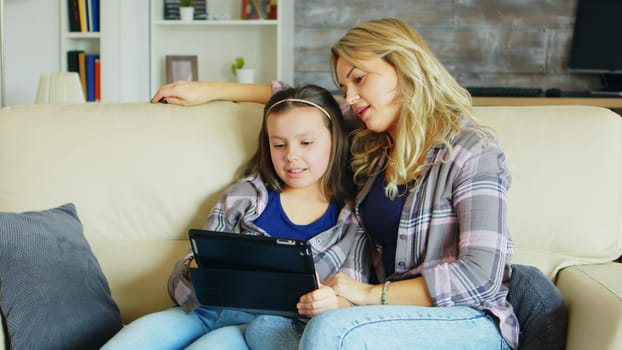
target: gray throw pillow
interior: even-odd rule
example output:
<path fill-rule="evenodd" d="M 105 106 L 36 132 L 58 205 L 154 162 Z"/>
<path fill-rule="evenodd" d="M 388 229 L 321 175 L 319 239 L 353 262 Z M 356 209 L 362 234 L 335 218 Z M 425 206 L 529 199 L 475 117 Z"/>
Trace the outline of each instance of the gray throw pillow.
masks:
<path fill-rule="evenodd" d="M 70 203 L 54 209 L 35 212 L 14 213 L 0 212 L 0 309 L 4 318 L 5 335 L 8 347 L 14 349 L 98 349 L 122 327 L 119 309 L 111 296 L 108 283 L 86 239 L 74 205 Z"/>
<path fill-rule="evenodd" d="M 567 309 L 560 292 L 556 287 L 537 267 L 517 264 L 513 264 L 510 282 L 509 293 L 507 299 L 511 303 L 520 325 L 519 350 L 565 350 L 567 329 Z"/>

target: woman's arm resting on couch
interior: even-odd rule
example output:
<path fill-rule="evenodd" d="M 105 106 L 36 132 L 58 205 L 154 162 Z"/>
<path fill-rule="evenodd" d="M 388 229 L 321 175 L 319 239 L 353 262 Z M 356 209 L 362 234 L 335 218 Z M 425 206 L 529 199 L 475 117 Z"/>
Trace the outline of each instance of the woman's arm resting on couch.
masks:
<path fill-rule="evenodd" d="M 246 84 L 227 82 L 213 81 L 215 82 L 178 81 L 173 83 L 164 85 L 160 87 L 150 102 L 155 103 L 161 102 L 187 106 L 197 105 L 214 100 L 226 100 L 246 102 L 266 103 L 272 94 L 272 86 L 269 84 Z"/>

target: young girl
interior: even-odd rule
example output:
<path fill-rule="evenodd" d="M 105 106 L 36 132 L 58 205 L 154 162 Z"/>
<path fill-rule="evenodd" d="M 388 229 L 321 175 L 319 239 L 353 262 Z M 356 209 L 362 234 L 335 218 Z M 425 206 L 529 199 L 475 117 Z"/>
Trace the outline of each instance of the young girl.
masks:
<path fill-rule="evenodd" d="M 327 90 L 312 85 L 287 89 L 275 94 L 265 106 L 263 124 L 260 132 L 258 149 L 248 164 L 245 177 L 227 189 L 212 210 L 204 227 L 209 230 L 310 240 L 320 282 L 339 272 L 363 282 L 368 280 L 369 267 L 366 258 L 367 240 L 351 212 L 351 197 L 354 190 L 348 169 L 349 149 L 348 138 L 338 104 Z M 128 349 L 132 348 L 167 349 L 200 348 L 247 349 L 243 334 L 244 325 L 254 319 L 255 315 L 239 311 L 210 309 L 199 305 L 189 279 L 189 269 L 194 263 L 191 253 L 183 261 L 178 262 L 169 280 L 169 292 L 178 307 L 145 316 L 129 324 L 105 345 L 103 349 Z M 328 300 L 329 308 L 350 305 L 346 300 L 333 294 Z"/>

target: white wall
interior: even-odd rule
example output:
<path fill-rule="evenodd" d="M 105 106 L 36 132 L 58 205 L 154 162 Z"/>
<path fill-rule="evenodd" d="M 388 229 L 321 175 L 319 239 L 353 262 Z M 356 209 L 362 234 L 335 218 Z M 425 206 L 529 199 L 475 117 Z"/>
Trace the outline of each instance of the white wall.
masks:
<path fill-rule="evenodd" d="M 40 74 L 59 71 L 59 8 L 58 1 L 48 0 L 4 0 L 4 24 L 6 91 L 4 105 L 33 104 L 35 99 Z"/>
<path fill-rule="evenodd" d="M 102 72 L 107 72 L 102 75 L 102 102 L 145 102 L 150 100 L 149 80 L 149 0 L 100 0 L 100 10 L 102 31 L 100 42 L 100 52 L 103 58 L 101 63 Z"/>
<path fill-rule="evenodd" d="M 4 25 L 6 88 L 6 100 L 2 102 L 7 106 L 34 103 L 39 79 L 41 74 L 61 71 L 60 62 L 60 4 L 65 4 L 67 0 L 4 0 Z M 105 102 L 149 101 L 149 21 L 149 0 L 101 0 L 102 19 L 109 30 L 101 38 L 101 49 L 106 51 L 109 58 L 106 62 L 102 62 L 102 68 L 108 71 L 102 81 L 111 93 Z"/>

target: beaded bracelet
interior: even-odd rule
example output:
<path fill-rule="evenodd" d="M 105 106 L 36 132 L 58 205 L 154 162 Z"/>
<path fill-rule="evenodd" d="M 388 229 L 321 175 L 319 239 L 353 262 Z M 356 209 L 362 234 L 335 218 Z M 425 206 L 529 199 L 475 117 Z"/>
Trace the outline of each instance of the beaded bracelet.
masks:
<path fill-rule="evenodd" d="M 382 305 L 386 305 L 387 303 L 387 288 L 391 281 L 386 281 L 384 284 L 382 293 L 381 298 L 381 303 Z"/>

